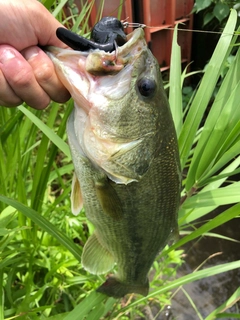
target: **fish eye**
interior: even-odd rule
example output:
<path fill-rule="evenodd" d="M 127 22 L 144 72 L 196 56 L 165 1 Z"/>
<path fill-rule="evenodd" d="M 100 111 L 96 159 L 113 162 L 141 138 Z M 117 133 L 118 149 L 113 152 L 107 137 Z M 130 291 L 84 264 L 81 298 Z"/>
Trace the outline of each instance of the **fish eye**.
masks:
<path fill-rule="evenodd" d="M 154 80 L 147 78 L 141 78 L 137 83 L 138 89 L 140 93 L 142 96 L 147 97 L 152 96 L 154 93 L 156 88 L 156 84 Z"/>

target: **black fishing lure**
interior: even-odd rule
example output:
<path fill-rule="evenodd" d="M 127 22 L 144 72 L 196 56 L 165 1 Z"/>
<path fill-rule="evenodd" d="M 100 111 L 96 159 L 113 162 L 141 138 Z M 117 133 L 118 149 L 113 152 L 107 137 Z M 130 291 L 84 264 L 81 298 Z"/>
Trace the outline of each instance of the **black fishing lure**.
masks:
<path fill-rule="evenodd" d="M 98 22 L 93 28 L 91 34 L 91 38 L 90 40 L 76 34 L 64 28 L 58 28 L 56 32 L 58 38 L 70 47 L 75 50 L 82 51 L 87 51 L 91 49 L 98 49 L 103 50 L 106 52 L 111 52 L 115 50 L 116 46 L 122 46 L 127 41 L 126 36 L 124 32 L 124 25 L 117 19 L 113 17 L 105 17 Z"/>

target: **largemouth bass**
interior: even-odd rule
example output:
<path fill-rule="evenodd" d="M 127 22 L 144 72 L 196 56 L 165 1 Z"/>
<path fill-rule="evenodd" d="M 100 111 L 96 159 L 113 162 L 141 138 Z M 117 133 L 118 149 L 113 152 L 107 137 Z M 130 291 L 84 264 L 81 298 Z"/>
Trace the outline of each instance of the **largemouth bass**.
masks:
<path fill-rule="evenodd" d="M 55 66 L 57 74 L 74 99 L 75 107 L 69 119 L 67 127 L 68 138 L 75 170 L 72 188 L 72 212 L 77 215 L 84 204 L 87 218 L 94 224 L 95 230 L 84 246 L 82 257 L 82 265 L 89 272 L 95 274 L 108 273 L 117 263 L 117 273 L 109 277 L 103 285 L 99 287 L 98 291 L 116 298 L 122 297 L 128 293 L 148 294 L 149 288 L 148 273 L 156 256 L 177 230 L 177 216 L 180 194 L 180 167 L 176 134 L 167 98 L 163 86 L 158 63 L 148 48 L 144 38 L 144 31 L 140 27 L 127 36 L 125 45 L 119 46 L 111 53 L 99 49 L 80 52 L 52 47 L 48 47 L 49 54 Z"/>

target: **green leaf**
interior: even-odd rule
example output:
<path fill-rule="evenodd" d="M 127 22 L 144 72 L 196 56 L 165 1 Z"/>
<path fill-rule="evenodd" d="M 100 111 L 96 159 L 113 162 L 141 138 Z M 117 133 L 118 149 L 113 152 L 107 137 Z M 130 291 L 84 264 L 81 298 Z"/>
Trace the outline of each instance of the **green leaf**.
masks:
<path fill-rule="evenodd" d="M 181 239 L 171 246 L 166 252 L 168 252 L 175 249 L 192 240 L 198 238 L 196 237 L 200 237 L 211 230 L 239 216 L 240 208 L 240 203 L 239 203 L 226 210 L 197 229 L 190 234 Z"/>
<path fill-rule="evenodd" d="M 206 232 L 205 234 L 204 232 L 204 237 L 218 238 L 224 240 L 230 241 L 238 243 L 240 243 L 240 241 L 235 239 L 224 236 L 223 235 L 210 232 Z M 180 235 L 190 234 L 192 232 L 190 231 L 180 231 Z"/>
<path fill-rule="evenodd" d="M 84 31 L 86 31 L 87 27 L 88 27 L 88 23 L 87 23 L 89 20 L 90 14 L 92 10 L 93 4 L 94 6 L 94 1 L 90 1 L 89 3 L 87 2 L 83 5 L 82 6 L 80 13 L 79 13 L 75 22 L 71 30 L 76 33 L 80 32 L 79 31 L 79 26 L 82 26 L 80 27 L 81 31 L 81 35 L 83 35 Z"/>
<path fill-rule="evenodd" d="M 204 15 L 203 22 L 203 27 L 207 25 L 209 22 L 213 20 L 214 16 L 212 12 L 208 12 Z"/>
<path fill-rule="evenodd" d="M 5 296 L 3 282 L 3 269 L 0 269 L 0 320 L 4 320 L 4 302 Z"/>
<path fill-rule="evenodd" d="M 91 320 L 100 319 L 104 316 L 105 310 L 104 304 L 103 302 L 99 304 L 97 304 L 97 305 L 94 309 L 90 311 L 90 312 L 86 317 L 85 319 L 87 320 Z"/>
<path fill-rule="evenodd" d="M 229 15 L 230 10 L 228 5 L 224 3 L 220 2 L 218 2 L 215 6 L 213 10 L 213 13 L 214 15 L 219 21 L 220 22 Z"/>
<path fill-rule="evenodd" d="M 56 146 L 70 159 L 71 159 L 71 156 L 69 147 L 57 134 L 56 135 L 52 129 L 51 129 L 46 125 L 37 117 L 30 111 L 23 106 L 19 106 L 18 109 L 23 113 L 40 129 Z"/>
<path fill-rule="evenodd" d="M 40 145 L 38 149 L 32 181 L 33 181 L 32 189 L 31 194 L 31 207 L 37 211 L 41 211 L 44 195 L 46 191 L 50 173 L 57 153 L 58 152 L 58 148 L 70 158 L 70 151 L 68 146 L 61 137 L 65 134 L 65 127 L 67 119 L 72 109 L 73 105 L 71 100 L 67 105 L 67 109 L 64 113 L 58 128 L 57 134 L 53 131 L 53 127 L 59 114 L 60 105 L 56 103 L 52 102 L 50 107 L 51 107 L 47 120 L 47 124 L 34 115 L 32 111 L 22 106 L 18 107 L 44 134 L 41 140 Z M 53 142 L 53 144 L 49 144 L 49 140 Z M 48 154 L 47 163 L 46 160 L 46 154 Z M 20 178 L 24 175 L 20 174 Z M 24 190 L 24 188 L 20 188 L 20 190 Z"/>
<path fill-rule="evenodd" d="M 186 209 L 189 208 L 193 208 L 202 207 L 217 206 L 231 204 L 240 202 L 240 182 L 236 182 L 228 186 L 221 188 L 204 192 L 201 192 L 187 199 L 184 203 L 182 207 Z"/>
<path fill-rule="evenodd" d="M 0 138 L 2 142 L 3 143 L 4 143 L 10 134 L 11 134 L 15 127 L 17 122 L 22 120 L 23 116 L 24 115 L 20 112 L 15 112 L 13 116 L 11 117 L 6 121 L 2 124 L 1 123 L 0 132 Z"/>
<path fill-rule="evenodd" d="M 220 313 L 232 307 L 236 302 L 240 300 L 240 288 L 238 288 L 232 295 L 231 297 L 224 302 L 221 306 L 216 309 L 204 319 L 206 320 L 210 320 L 222 318 L 225 317 L 229 319 L 234 317 L 234 314 L 223 314 Z M 237 314 L 235 317 L 236 318 L 240 318 L 240 314 Z M 222 317 L 220 316 L 222 315 Z"/>
<path fill-rule="evenodd" d="M 60 13 L 64 6 L 67 2 L 69 0 L 60 0 L 58 3 L 57 7 L 56 7 L 52 13 L 53 16 L 55 17 Z"/>
<path fill-rule="evenodd" d="M 8 198 L 4 196 L 0 195 L 0 201 L 1 201 L 13 207 L 21 212 L 33 221 L 41 228 L 49 234 L 53 236 L 55 238 L 74 255 L 76 259 L 81 260 L 81 250 L 74 244 L 72 240 L 68 238 L 65 234 L 60 231 L 51 223 L 42 216 L 36 211 L 30 208 L 15 200 Z"/>
<path fill-rule="evenodd" d="M 106 299 L 111 300 L 112 303 L 115 303 L 116 300 L 112 298 L 107 298 L 107 296 L 103 294 L 93 291 L 77 306 L 74 309 L 74 310 L 69 313 L 64 319 L 65 320 L 86 320 L 84 319 L 92 320 L 99 319 L 103 316 L 109 311 L 102 307 L 100 308 L 101 314 L 98 313 L 98 306 L 103 306 L 103 303 Z M 97 318 L 92 316 L 96 315 L 97 312 L 98 316 Z M 86 317 L 89 313 L 89 317 L 86 318 Z"/>
<path fill-rule="evenodd" d="M 53 6 L 55 2 L 55 0 L 43 0 L 41 1 L 44 6 L 48 9 L 50 9 L 52 5 Z"/>
<path fill-rule="evenodd" d="M 182 168 L 184 167 L 188 159 L 198 129 L 211 98 L 220 74 L 222 66 L 225 60 L 228 55 L 232 37 L 236 23 L 237 15 L 236 11 L 231 11 L 231 14 L 226 26 L 209 63 L 207 67 L 199 88 L 193 100 L 185 121 L 183 125 L 182 130 L 179 137 L 179 146 Z M 191 170 L 188 174 L 186 186 L 188 192 L 195 183 L 195 174 L 196 170 Z M 192 165 L 195 166 L 198 164 L 198 161 L 193 161 Z M 194 152 L 194 157 L 198 157 L 197 156 Z"/>
<path fill-rule="evenodd" d="M 195 183 L 200 184 L 203 177 L 205 178 L 210 170 L 212 175 L 216 170 L 220 170 L 219 164 L 224 165 L 232 159 L 238 154 L 239 148 L 236 144 L 239 137 L 239 128 L 240 124 L 239 120 L 240 116 L 240 109 L 235 107 L 237 106 L 239 98 L 240 82 L 240 51 L 239 51 L 220 88 L 212 106 L 205 123 L 198 143 L 195 149 L 186 181 L 186 189 L 190 190 Z M 216 166 L 214 162 L 218 162 L 218 165 L 213 172 L 211 167 Z M 231 152 L 228 151 L 232 148 Z"/>
<path fill-rule="evenodd" d="M 46 319 L 53 320 L 64 320 L 69 313 L 70 312 L 66 312 L 64 313 L 60 313 L 62 314 L 58 313 L 57 315 L 49 317 Z M 39 319 L 41 320 L 45 320 L 46 318 L 47 317 L 43 316 Z"/>
<path fill-rule="evenodd" d="M 189 223 L 202 217 L 213 210 L 217 208 L 217 205 L 213 206 L 205 207 L 201 207 L 195 208 L 195 206 L 190 209 L 183 210 L 183 206 L 181 206 L 179 212 L 179 225 L 186 224 L 184 223 Z M 204 192 L 214 190 L 218 188 L 226 181 L 227 177 L 227 173 L 230 173 L 238 167 L 240 166 L 240 156 L 239 156 L 223 170 L 219 174 L 219 179 L 210 182 L 199 192 Z"/>
<path fill-rule="evenodd" d="M 210 6 L 212 1 L 213 0 L 196 0 L 195 3 L 196 9 L 197 7 L 197 12 L 198 12 Z"/>
<path fill-rule="evenodd" d="M 230 320 L 235 319 L 240 319 L 240 314 L 238 313 L 227 313 L 223 312 L 225 313 L 217 314 L 216 317 L 218 317 L 213 319 L 226 319 L 224 320 L 228 319 L 232 319 Z"/>
<path fill-rule="evenodd" d="M 0 262 L 0 270 L 1 270 L 10 265 L 15 265 L 21 262 L 22 261 L 22 257 L 16 257 L 16 258 L 8 256 L 8 257 L 4 259 L 4 260 Z M 19 254 L 17 253 L 12 256 L 16 256 Z"/>
<path fill-rule="evenodd" d="M 197 316 L 200 320 L 204 320 L 201 315 L 198 309 L 197 308 L 197 307 L 191 297 L 186 290 L 182 287 L 181 290 L 184 294 L 192 307 L 194 310 Z"/>

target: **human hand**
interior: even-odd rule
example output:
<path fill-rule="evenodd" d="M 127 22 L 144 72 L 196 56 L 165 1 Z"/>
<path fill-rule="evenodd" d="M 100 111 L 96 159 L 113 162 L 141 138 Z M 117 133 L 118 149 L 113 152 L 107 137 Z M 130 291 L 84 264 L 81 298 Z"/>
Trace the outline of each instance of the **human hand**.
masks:
<path fill-rule="evenodd" d="M 49 104 L 51 99 L 57 102 L 64 102 L 68 100 L 70 96 L 68 92 L 62 84 L 55 73 L 53 64 L 47 55 L 37 45 L 43 46 L 50 45 L 61 47 L 66 47 L 56 36 L 56 29 L 62 25 L 53 17 L 43 5 L 36 0 L 0 0 L 0 12 L 4 12 L 0 20 L 0 105 L 10 107 L 19 105 L 24 101 L 30 106 L 37 109 L 43 109 Z"/>

